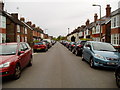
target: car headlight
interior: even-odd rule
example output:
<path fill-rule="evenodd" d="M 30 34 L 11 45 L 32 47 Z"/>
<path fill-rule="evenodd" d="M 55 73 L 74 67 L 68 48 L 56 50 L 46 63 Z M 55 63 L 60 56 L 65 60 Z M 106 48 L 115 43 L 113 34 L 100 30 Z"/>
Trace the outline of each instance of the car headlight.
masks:
<path fill-rule="evenodd" d="M 95 53 L 95 57 L 102 59 L 105 59 L 103 56 L 96 54 Z"/>
<path fill-rule="evenodd" d="M 6 62 L 6 63 L 0 65 L 0 68 L 9 67 L 10 66 L 10 62 Z"/>

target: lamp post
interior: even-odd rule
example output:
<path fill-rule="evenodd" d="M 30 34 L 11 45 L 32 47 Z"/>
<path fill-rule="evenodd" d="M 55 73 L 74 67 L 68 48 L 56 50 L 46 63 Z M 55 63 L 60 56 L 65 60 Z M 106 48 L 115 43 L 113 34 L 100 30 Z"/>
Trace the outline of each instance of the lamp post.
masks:
<path fill-rule="evenodd" d="M 101 40 L 101 5 L 94 4 L 91 6 L 99 6 L 100 8 L 100 42 Z"/>

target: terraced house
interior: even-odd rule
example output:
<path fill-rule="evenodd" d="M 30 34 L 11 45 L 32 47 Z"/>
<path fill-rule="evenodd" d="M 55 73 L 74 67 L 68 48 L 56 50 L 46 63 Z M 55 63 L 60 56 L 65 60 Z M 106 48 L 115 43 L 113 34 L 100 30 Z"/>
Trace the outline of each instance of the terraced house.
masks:
<path fill-rule="evenodd" d="M 0 43 L 2 43 L 6 42 L 6 16 L 3 10 L 4 6 L 4 3 L 0 2 Z"/>
<path fill-rule="evenodd" d="M 111 15 L 111 42 L 114 46 L 120 50 L 120 8 L 118 8 L 118 9 L 114 11 Z"/>

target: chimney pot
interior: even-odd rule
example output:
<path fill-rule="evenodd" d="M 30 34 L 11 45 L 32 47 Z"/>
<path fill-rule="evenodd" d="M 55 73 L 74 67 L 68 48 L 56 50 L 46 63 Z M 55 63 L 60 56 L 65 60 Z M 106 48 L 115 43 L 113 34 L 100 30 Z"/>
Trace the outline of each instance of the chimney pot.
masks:
<path fill-rule="evenodd" d="M 36 27 L 34 23 L 33 25 L 31 26 L 35 28 Z"/>
<path fill-rule="evenodd" d="M 23 22 L 26 20 L 24 19 L 26 18 L 22 17 L 21 16 L 20 21 L 24 21 Z"/>
<path fill-rule="evenodd" d="M 97 12 L 96 14 L 95 12 L 94 18 L 94 22 L 96 22 L 98 18 Z"/>
<path fill-rule="evenodd" d="M 4 10 L 4 5 L 3 1 L 0 1 L 0 10 Z"/>
<path fill-rule="evenodd" d="M 106 17 L 110 17 L 111 13 L 111 8 L 109 4 L 108 4 L 106 8 Z"/>
<path fill-rule="evenodd" d="M 29 21 L 26 23 L 31 26 L 33 24 L 31 23 L 33 22 Z"/>
<path fill-rule="evenodd" d="M 11 14 L 14 18 L 18 19 L 18 13 L 13 13 Z"/>

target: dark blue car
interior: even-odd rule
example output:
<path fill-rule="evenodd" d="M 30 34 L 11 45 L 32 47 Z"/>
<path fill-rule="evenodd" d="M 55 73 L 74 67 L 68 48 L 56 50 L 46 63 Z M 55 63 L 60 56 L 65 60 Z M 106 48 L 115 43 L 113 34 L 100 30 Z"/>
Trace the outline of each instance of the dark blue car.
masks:
<path fill-rule="evenodd" d="M 117 86 L 120 88 L 120 60 L 119 63 L 115 71 L 115 75 L 116 81 Z"/>
<path fill-rule="evenodd" d="M 89 62 L 90 63 L 90 67 L 92 67 L 92 68 L 96 66 L 99 67 L 105 67 L 112 68 L 116 68 L 118 64 L 118 62 L 120 59 L 120 53 L 109 43 L 100 42 L 92 41 L 87 41 L 85 45 L 84 45 L 82 57 L 82 60 L 85 60 Z"/>

